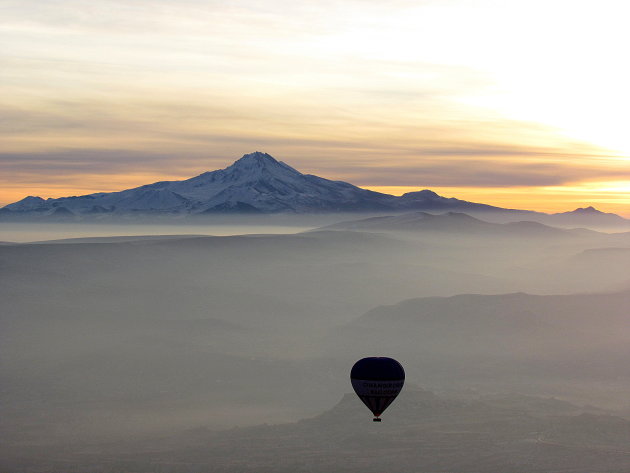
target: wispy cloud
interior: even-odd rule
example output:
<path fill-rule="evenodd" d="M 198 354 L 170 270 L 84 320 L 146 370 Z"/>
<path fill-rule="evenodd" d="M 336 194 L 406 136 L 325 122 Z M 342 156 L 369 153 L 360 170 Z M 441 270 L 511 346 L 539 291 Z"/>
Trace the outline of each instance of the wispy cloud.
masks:
<path fill-rule="evenodd" d="M 0 101 L 0 188 L 47 189 L 45 183 L 64 182 L 69 186 L 97 182 L 93 173 L 101 173 L 113 187 L 132 184 L 134 178 L 183 178 L 203 171 L 223 167 L 244 153 L 261 148 L 306 172 L 366 185 L 473 186 L 495 187 L 553 185 L 628 177 L 623 161 L 612 159 L 602 145 L 588 144 L 591 137 L 610 138 L 620 121 L 598 109 L 598 125 L 586 110 L 569 110 L 576 104 L 599 106 L 586 94 L 609 92 L 597 103 L 614 104 L 624 74 L 610 74 L 608 87 L 585 84 L 581 79 L 586 57 L 606 65 L 587 48 L 578 63 L 571 53 L 560 59 L 553 18 L 562 18 L 562 10 L 550 5 L 546 19 L 539 19 L 517 2 L 480 1 L 475 6 L 459 0 L 377 2 L 372 0 L 272 1 L 156 0 L 54 1 L 3 1 L 0 83 L 4 91 Z M 614 16 L 579 6 L 574 11 L 581 22 L 597 12 L 602 23 L 614 26 Z M 612 55 L 619 38 L 604 31 L 592 40 Z M 584 46 L 577 25 L 565 19 L 563 45 L 571 39 Z M 527 30 L 536 26 L 539 35 L 526 41 L 520 16 L 528 18 Z M 558 124 L 589 131 L 581 138 Z M 580 100 L 573 100 L 569 92 L 581 88 Z M 559 64 L 567 64 L 570 82 Z M 531 9 L 544 6 L 534 0 Z"/>

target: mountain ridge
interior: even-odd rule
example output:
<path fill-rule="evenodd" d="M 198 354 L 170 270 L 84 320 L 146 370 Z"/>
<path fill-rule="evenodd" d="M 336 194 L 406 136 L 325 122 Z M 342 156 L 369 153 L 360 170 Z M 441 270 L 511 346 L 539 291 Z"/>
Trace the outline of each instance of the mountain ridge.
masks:
<path fill-rule="evenodd" d="M 442 232 L 484 236 L 497 235 L 521 237 L 526 236 L 532 237 L 541 236 L 571 237 L 576 235 L 570 231 L 557 228 L 533 221 L 518 221 L 506 223 L 493 223 L 484 221 L 464 213 L 450 211 L 440 214 L 433 214 L 421 211 L 414 211 L 391 216 L 381 216 L 349 221 L 339 222 L 321 228 L 328 230 L 347 230 L 351 231 L 360 230 L 371 231 L 416 232 L 426 231 L 431 232 Z"/>
<path fill-rule="evenodd" d="M 30 196 L 1 208 L 3 216 L 78 216 L 110 214 L 148 214 L 199 215 L 217 213 L 276 213 L 280 212 L 297 213 L 379 211 L 422 208 L 436 210 L 464 209 L 485 210 L 499 208 L 452 198 L 444 198 L 429 190 L 423 190 L 406 194 L 400 197 L 367 190 L 342 181 L 324 179 L 315 175 L 303 174 L 287 164 L 277 160 L 267 153 L 257 151 L 245 155 L 224 169 L 206 172 L 182 181 L 162 181 L 116 192 L 102 192 L 78 196 L 44 199 L 37 196 Z"/>
<path fill-rule="evenodd" d="M 601 212 L 591 207 L 551 215 L 533 211 L 504 208 L 452 198 L 447 198 L 427 189 L 411 192 L 398 196 L 367 190 L 343 181 L 326 179 L 315 175 L 305 174 L 264 152 L 256 151 L 245 155 L 224 169 L 204 172 L 189 179 L 177 181 L 160 181 L 121 191 L 92 193 L 85 195 L 43 199 L 37 196 L 30 196 L 0 208 L 0 219 L 5 220 L 35 219 L 54 220 L 102 219 L 108 216 L 199 216 L 217 214 L 265 214 L 280 213 L 303 214 L 332 213 L 425 211 L 430 212 L 466 212 L 512 218 L 534 220 L 546 223 L 558 220 L 564 222 L 582 221 L 592 224 L 600 222 L 616 225 L 630 223 L 618 215 Z"/>

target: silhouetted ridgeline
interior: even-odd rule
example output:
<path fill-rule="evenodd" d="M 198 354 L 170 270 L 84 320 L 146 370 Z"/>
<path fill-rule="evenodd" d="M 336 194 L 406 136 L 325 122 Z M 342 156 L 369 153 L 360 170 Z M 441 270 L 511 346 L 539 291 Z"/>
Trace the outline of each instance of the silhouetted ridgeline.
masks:
<path fill-rule="evenodd" d="M 241 428 L 215 432 L 205 429 L 197 429 L 129 443 L 113 443 L 99 447 L 84 445 L 80 452 L 46 451 L 45 447 L 22 448 L 6 453 L 3 467 L 8 470 L 61 472 L 100 471 L 105 473 L 126 471 L 175 473 L 186 472 L 284 472 L 307 471 L 316 472 L 392 472 L 429 471 L 550 473 L 571 471 L 589 473 L 593 471 L 622 472 L 630 468 L 630 456 L 626 450 L 630 440 L 630 421 L 553 399 L 522 396 L 498 396 L 461 399 L 438 396 L 427 391 L 406 388 L 388 411 L 381 424 L 372 424 L 369 412 L 349 393 L 333 409 L 315 417 L 294 423 Z M 35 461 L 37 454 L 46 459 L 43 463 Z"/>

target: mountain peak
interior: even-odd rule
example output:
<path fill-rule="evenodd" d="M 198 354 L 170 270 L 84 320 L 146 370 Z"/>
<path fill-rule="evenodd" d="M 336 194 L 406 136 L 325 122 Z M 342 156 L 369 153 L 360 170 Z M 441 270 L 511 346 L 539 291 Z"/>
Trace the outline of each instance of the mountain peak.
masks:
<path fill-rule="evenodd" d="M 260 169 L 265 168 L 272 168 L 281 167 L 293 170 L 294 169 L 266 153 L 258 151 L 246 154 L 236 161 L 230 166 L 227 168 L 256 168 Z"/>
<path fill-rule="evenodd" d="M 274 174 L 280 173 L 285 174 L 287 171 L 291 174 L 301 175 L 301 173 L 283 162 L 277 160 L 267 153 L 257 151 L 244 155 L 224 170 L 227 172 L 253 176 L 263 172 Z"/>
<path fill-rule="evenodd" d="M 412 199 L 410 198 L 417 199 L 419 198 L 424 199 L 438 199 L 443 198 L 433 191 L 426 189 L 418 191 L 409 192 L 402 195 L 402 198 L 407 199 Z"/>
<path fill-rule="evenodd" d="M 569 222 L 574 225 L 577 224 L 588 224 L 589 222 L 593 224 L 601 224 L 605 225 L 612 224 L 622 224 L 627 225 L 628 221 L 617 214 L 604 212 L 597 209 L 592 206 L 578 208 L 572 211 L 552 214 L 549 216 L 563 219 L 565 222 Z"/>
<path fill-rule="evenodd" d="M 575 210 L 571 211 L 554 214 L 552 215 L 580 216 L 616 216 L 616 214 L 606 213 L 601 211 L 597 209 L 592 206 L 584 207 L 576 208 Z"/>
<path fill-rule="evenodd" d="M 28 196 L 23 199 L 14 203 L 10 204 L 5 207 L 10 210 L 23 211 L 28 211 L 37 209 L 45 205 L 45 200 L 40 197 L 36 196 Z"/>
<path fill-rule="evenodd" d="M 256 152 L 246 154 L 242 156 L 239 160 L 238 160 L 233 164 L 242 163 L 250 163 L 254 162 L 258 163 L 262 163 L 279 164 L 277 160 L 270 155 L 266 153 L 258 151 L 254 151 Z"/>
<path fill-rule="evenodd" d="M 587 207 L 574 209 L 576 210 L 570 213 L 575 213 L 594 214 L 601 214 L 605 213 L 596 209 L 592 206 Z"/>

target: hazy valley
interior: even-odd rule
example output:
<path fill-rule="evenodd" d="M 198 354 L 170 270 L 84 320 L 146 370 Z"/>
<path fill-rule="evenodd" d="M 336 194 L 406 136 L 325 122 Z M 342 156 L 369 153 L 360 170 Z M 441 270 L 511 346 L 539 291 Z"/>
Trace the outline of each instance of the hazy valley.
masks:
<path fill-rule="evenodd" d="M 542 449 L 540 471 L 561 471 L 562 459 L 573 458 L 564 471 L 588 471 L 591 464 L 575 460 L 613 448 L 611 471 L 623 471 L 630 463 L 621 446 L 630 409 L 630 234 L 556 229 L 538 223 L 494 224 L 457 213 L 430 215 L 419 211 L 391 217 L 358 219 L 297 233 L 234 236 L 165 235 L 81 239 L 0 245 L 1 288 L 2 457 L 7 471 L 330 471 L 329 454 L 338 457 L 339 471 L 394 470 L 417 465 L 432 471 L 505 471 L 506 465 L 522 465 L 512 471 L 538 471 L 530 468 Z M 369 355 L 393 356 L 404 364 L 409 384 L 373 432 L 368 410 L 349 394 L 348 371 L 356 359 Z M 552 396 L 582 406 L 530 414 L 517 402 L 523 394 L 542 401 Z M 414 403 L 417 386 L 437 393 L 421 413 L 407 406 Z M 369 451 L 376 441 L 384 457 L 367 465 L 357 452 Z M 405 461 L 393 470 L 390 457 L 410 448 Z M 283 425 L 335 409 L 313 420 Z M 452 454 L 461 456 L 461 463 L 446 461 Z M 244 426 L 272 424 L 248 430 Z"/>
<path fill-rule="evenodd" d="M 622 1 L 506 1 L 241 0 L 230 2 L 199 0 L 8 0 L 0 8 L 0 473 L 630 473 L 630 140 L 628 135 L 630 3 Z"/>

